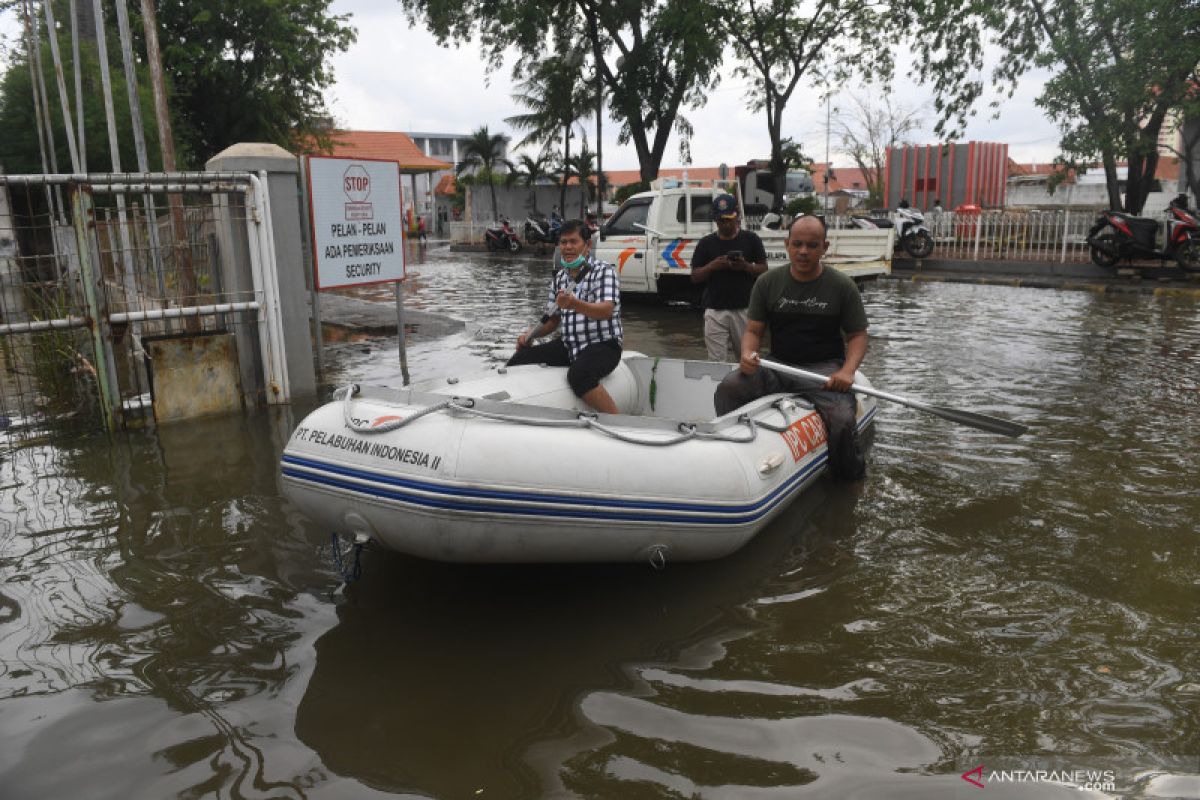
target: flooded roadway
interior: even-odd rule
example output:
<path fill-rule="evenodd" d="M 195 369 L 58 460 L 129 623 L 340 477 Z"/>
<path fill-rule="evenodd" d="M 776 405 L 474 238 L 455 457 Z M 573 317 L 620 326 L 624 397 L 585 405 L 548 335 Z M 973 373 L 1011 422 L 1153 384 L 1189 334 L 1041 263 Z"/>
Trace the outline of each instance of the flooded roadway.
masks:
<path fill-rule="evenodd" d="M 864 370 L 881 389 L 1025 422 L 1034 434 L 1010 441 L 891 405 L 881 407 L 868 480 L 859 487 L 821 482 L 738 555 L 708 564 L 649 567 L 465 567 L 427 563 L 381 552 L 366 554 L 363 580 L 341 592 L 322 532 L 296 513 L 278 494 L 278 454 L 304 408 L 119 434 L 0 443 L 0 798 L 312 797 L 587 798 L 959 798 L 979 790 L 959 775 L 978 766 L 989 797 L 1087 797 L 1045 777 L 1116 784 L 1098 797 L 1200 797 L 1200 434 L 1200 306 L 1188 300 L 960 285 L 882 282 L 865 293 L 874 336 Z M 548 267 L 540 260 L 454 256 L 435 249 L 408 286 L 408 306 L 463 319 L 465 330 L 436 340 L 417 331 L 408 355 L 414 378 L 467 373 L 506 358 L 517 333 L 540 313 Z M 663 355 L 703 356 L 700 317 L 692 311 L 633 305 L 625 309 L 627 348 Z M 400 381 L 395 341 L 330 346 L 330 380 Z"/>

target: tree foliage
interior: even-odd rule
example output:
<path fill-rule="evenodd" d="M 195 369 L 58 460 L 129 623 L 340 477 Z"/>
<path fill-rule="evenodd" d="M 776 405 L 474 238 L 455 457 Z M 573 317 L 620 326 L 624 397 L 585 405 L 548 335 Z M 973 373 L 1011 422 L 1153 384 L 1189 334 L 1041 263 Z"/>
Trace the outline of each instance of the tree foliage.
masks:
<path fill-rule="evenodd" d="M 555 177 L 552 169 L 553 156 L 547 151 L 541 151 L 534 157 L 522 152 L 514 164 L 514 170 L 513 174 L 518 182 L 529 190 L 530 208 L 534 213 L 538 213 L 536 186 L 545 179 L 549 179 Z"/>
<path fill-rule="evenodd" d="M 333 53 L 346 50 L 355 39 L 355 30 L 347 24 L 348 16 L 330 14 L 331 0 L 169 0 L 156 4 L 164 68 L 174 89 L 171 101 L 173 116 L 181 122 L 176 131 L 181 151 L 190 152 L 192 165 L 201 163 L 232 144 L 245 141 L 271 142 L 290 148 L 313 138 L 326 142 L 329 130 L 323 92 L 334 80 L 326 59 Z M 141 31 L 141 19 L 134 23 L 134 31 Z"/>
<path fill-rule="evenodd" d="M 1106 3 L 1081 3 L 1074 0 L 905 0 L 911 13 L 918 8 L 932 35 L 913 40 L 921 72 L 937 90 L 938 132 L 953 134 L 960 130 L 984 91 L 983 56 L 989 42 L 998 46 L 1002 54 L 989 79 L 1011 97 L 1018 79 L 1036 67 L 1053 74 L 1036 102 L 1060 125 L 1062 153 L 1069 163 L 1084 164 L 1098 160 L 1104 165 L 1111 207 L 1139 213 L 1151 188 L 1158 159 L 1157 140 L 1167 113 L 1185 103 L 1200 74 L 1200 4 L 1195 0 L 1117 0 Z M 1128 164 L 1126 195 L 1122 203 L 1117 166 L 1122 159 Z"/>
<path fill-rule="evenodd" d="M 0 82 L 0 129 L 5 132 L 0 138 L 0 163 L 9 174 L 43 172 L 32 91 L 32 80 L 36 74 L 31 56 L 23 39 L 10 51 L 10 60 Z M 98 172 L 112 170 L 103 100 L 100 88 L 100 68 L 95 44 L 84 39 L 80 47 L 80 64 L 85 83 L 83 92 L 85 157 L 88 170 Z M 118 50 L 109 47 L 110 78 L 114 104 L 114 115 L 119 139 L 122 169 L 130 170 L 136 164 L 126 86 Z M 48 94 L 55 154 L 60 171 L 69 171 L 71 163 L 49 44 L 43 26 L 39 43 L 43 78 Z M 77 127 L 72 75 L 74 66 L 69 36 L 59 31 L 59 42 L 68 88 L 73 130 Z M 139 95 L 143 118 L 153 119 L 153 103 L 143 67 L 139 67 Z M 146 138 L 153 169 L 161 168 L 157 156 L 157 130 L 146 130 Z M 109 31 L 110 41 L 117 41 L 114 27 Z M 62 12 L 67 14 L 64 2 Z"/>
<path fill-rule="evenodd" d="M 512 98 L 527 111 L 507 118 L 506 122 L 520 130 L 529 131 L 518 143 L 518 147 L 530 144 L 549 145 L 561 138 L 560 163 L 569 163 L 571 159 L 571 141 L 574 129 L 595 107 L 595 85 L 582 79 L 582 69 L 586 56 L 582 50 L 569 48 L 535 64 L 528 77 L 518 83 L 518 91 Z M 559 206 L 565 209 L 566 197 L 566 183 L 561 182 Z"/>
<path fill-rule="evenodd" d="M 515 168 L 505 156 L 508 140 L 503 134 L 491 134 L 485 124 L 472 133 L 470 139 L 460 147 L 460 159 L 455 173 L 471 183 L 486 183 L 489 188 L 494 220 L 499 220 L 497 199 L 495 189 L 497 179 L 503 180 L 506 173 L 499 168 L 504 167 L 510 172 Z"/>
<path fill-rule="evenodd" d="M 802 79 L 829 88 L 846 80 L 857 69 L 867 77 L 889 75 L 892 67 L 887 31 L 885 5 L 877 0 L 812 0 L 798 4 L 790 0 L 735 0 L 730 13 L 720 14 L 722 29 L 731 40 L 740 61 L 734 72 L 749 81 L 754 88 L 746 100 L 750 110 L 765 112 L 771 149 L 770 160 L 775 186 L 774 208 L 781 208 L 787 167 L 783 151 L 783 113 Z"/>
<path fill-rule="evenodd" d="M 686 141 L 692 130 L 680 111 L 703 104 L 707 91 L 718 81 L 721 44 L 711 32 L 716 25 L 717 7 L 692 0 L 435 0 L 400 0 L 413 22 L 426 25 L 441 42 L 468 42 L 477 34 L 492 69 L 498 68 L 510 52 L 518 54 L 513 75 L 522 76 L 549 53 L 562 52 L 568 45 L 586 41 L 593 72 L 605 92 L 609 110 L 620 123 L 619 142 L 634 144 L 643 180 L 656 178 L 671 133 L 676 130 Z M 545 36 L 545 30 L 571 32 L 566 39 Z"/>

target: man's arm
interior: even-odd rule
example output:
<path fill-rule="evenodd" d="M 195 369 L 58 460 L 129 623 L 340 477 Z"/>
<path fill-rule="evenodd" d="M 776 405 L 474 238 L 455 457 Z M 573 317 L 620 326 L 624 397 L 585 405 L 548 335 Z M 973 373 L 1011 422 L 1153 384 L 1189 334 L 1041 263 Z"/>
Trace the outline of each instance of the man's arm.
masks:
<path fill-rule="evenodd" d="M 529 346 L 530 341 L 547 336 L 557 330 L 561 320 L 560 316 L 556 314 L 548 317 L 543 321 L 532 328 L 529 332 L 520 334 L 518 338 L 517 345 L 518 349 Z"/>
<path fill-rule="evenodd" d="M 615 309 L 615 303 L 611 301 L 587 302 L 565 291 L 561 291 L 556 301 L 559 307 L 568 310 L 573 310 L 592 320 L 607 320 L 612 317 Z"/>
<path fill-rule="evenodd" d="M 693 255 L 692 261 L 691 282 L 696 283 L 706 283 L 714 272 L 729 268 L 730 263 L 727 257 L 723 255 L 715 258 L 711 255 L 711 248 L 704 237 L 698 243 Z"/>
<path fill-rule="evenodd" d="M 744 231 L 752 237 L 755 245 L 745 251 L 745 259 L 737 267 L 756 277 L 766 272 L 768 268 L 766 251 L 760 237 L 752 231 Z"/>
<path fill-rule="evenodd" d="M 846 357 L 842 368 L 830 375 L 824 388 L 837 391 L 848 391 L 853 383 L 855 372 L 862 362 L 867 352 L 869 338 L 866 329 L 846 335 Z"/>
<path fill-rule="evenodd" d="M 766 322 L 757 320 L 749 320 L 745 331 L 742 337 L 739 370 L 746 375 L 752 375 L 759 370 L 759 358 L 758 353 L 766 328 Z"/>

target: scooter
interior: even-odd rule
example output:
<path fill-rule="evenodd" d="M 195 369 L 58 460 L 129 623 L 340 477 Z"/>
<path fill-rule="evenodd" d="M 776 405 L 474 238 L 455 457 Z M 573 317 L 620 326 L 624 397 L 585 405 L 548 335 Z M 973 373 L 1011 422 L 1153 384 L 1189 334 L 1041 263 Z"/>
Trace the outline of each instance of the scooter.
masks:
<path fill-rule="evenodd" d="M 561 224 L 555 226 L 553 220 L 543 216 L 530 215 L 526 220 L 524 226 L 525 242 L 532 244 L 544 244 L 557 245 Z"/>
<path fill-rule="evenodd" d="M 851 223 L 860 229 L 884 228 L 897 227 L 896 245 L 914 258 L 927 258 L 934 250 L 934 239 L 925 223 L 923 214 L 915 209 L 910 208 L 906 200 L 901 200 L 895 212 L 896 218 L 894 223 L 891 219 L 856 216 L 850 218 Z"/>
<path fill-rule="evenodd" d="M 1135 258 L 1156 258 L 1162 261 L 1173 260 L 1185 271 L 1200 272 L 1200 225 L 1195 214 L 1187 208 L 1187 195 L 1179 195 L 1169 203 L 1168 210 L 1171 215 L 1167 222 L 1165 248 L 1157 249 L 1159 223 L 1154 219 L 1134 216 L 1123 212 L 1108 210 L 1103 211 L 1092 226 L 1086 240 L 1091 249 L 1091 259 L 1098 266 L 1112 268 L 1122 259 L 1131 261 Z"/>
<path fill-rule="evenodd" d="M 502 219 L 500 226 L 485 229 L 485 243 L 490 253 L 500 250 L 516 253 L 520 251 L 522 247 L 521 241 L 507 219 Z"/>

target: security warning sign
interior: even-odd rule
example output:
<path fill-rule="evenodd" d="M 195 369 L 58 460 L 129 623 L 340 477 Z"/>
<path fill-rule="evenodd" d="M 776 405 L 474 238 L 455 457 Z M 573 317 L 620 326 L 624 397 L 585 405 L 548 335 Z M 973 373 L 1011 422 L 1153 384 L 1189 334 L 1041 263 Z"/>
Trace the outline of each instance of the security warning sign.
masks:
<path fill-rule="evenodd" d="M 324 289 L 404 280 L 405 275 L 403 228 L 403 206 L 398 163 L 391 161 L 310 156 L 307 160 L 308 184 L 316 284 L 318 289 Z"/>

